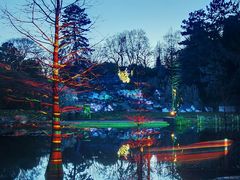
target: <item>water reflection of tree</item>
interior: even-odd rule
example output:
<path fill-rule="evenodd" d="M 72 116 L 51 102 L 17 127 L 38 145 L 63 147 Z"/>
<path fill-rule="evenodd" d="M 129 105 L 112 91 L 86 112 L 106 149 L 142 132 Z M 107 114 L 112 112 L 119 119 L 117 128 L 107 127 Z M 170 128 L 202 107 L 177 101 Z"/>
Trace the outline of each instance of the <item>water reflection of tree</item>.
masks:
<path fill-rule="evenodd" d="M 136 165 L 133 163 L 122 160 L 117 160 L 114 164 L 110 165 L 107 166 L 100 163 L 96 161 L 93 165 L 93 170 L 96 171 L 95 173 L 99 174 L 99 178 L 100 177 L 107 180 L 108 179 L 114 180 L 123 179 L 133 179 L 135 176 L 136 169 Z"/>
<path fill-rule="evenodd" d="M 92 180 L 91 176 L 87 171 L 92 164 L 92 161 L 90 160 L 85 160 L 87 161 L 82 161 L 82 162 L 77 164 L 76 162 L 72 163 L 67 163 L 63 165 L 64 173 L 64 178 L 67 180 L 79 180 L 77 179 L 86 180 Z"/>
<path fill-rule="evenodd" d="M 23 175 L 25 174 L 35 167 L 37 167 L 41 161 L 41 157 L 46 156 L 48 147 L 47 146 L 47 142 L 46 144 L 47 139 L 42 137 L 1 137 L 0 140 L 1 147 L 0 150 L 0 157 L 1 161 L 0 166 L 0 179 L 13 179 L 17 177 L 20 173 L 20 171 Z M 38 172 L 37 168 L 35 174 L 35 176 Z M 29 177 L 31 174 L 30 172 Z"/>
<path fill-rule="evenodd" d="M 69 179 L 73 180 L 76 179 L 80 179 L 84 180 L 86 179 L 90 180 L 92 178 L 91 177 L 87 171 L 92 164 L 93 163 L 93 159 L 91 155 L 84 145 L 85 144 L 84 142 L 76 141 L 76 139 L 72 140 L 72 142 L 76 142 L 70 146 L 73 146 L 69 148 L 65 148 L 64 152 L 63 153 L 64 158 L 63 158 L 64 178 L 68 180 Z"/>
<path fill-rule="evenodd" d="M 77 162 L 70 163 L 70 162 L 63 165 L 64 171 L 64 178 L 68 180 L 68 179 L 71 180 L 79 179 L 84 180 L 90 180 L 92 179 L 91 176 L 87 171 L 88 170 L 92 163 L 92 161 L 90 160 L 86 160 L 79 163 L 75 163 Z"/>
<path fill-rule="evenodd" d="M 176 168 L 176 164 L 175 163 L 167 162 L 155 162 L 153 163 L 152 161 L 152 171 L 156 176 L 157 174 L 157 179 L 161 179 L 163 178 L 175 180 L 176 178 L 176 180 L 181 179 L 178 173 Z"/>
<path fill-rule="evenodd" d="M 68 148 L 66 146 L 63 152 L 63 157 L 64 178 L 67 179 L 89 179 L 87 180 L 94 179 L 99 179 L 101 176 L 101 179 L 119 179 L 123 178 L 130 179 L 133 175 L 136 170 L 136 166 L 129 162 L 120 160 L 117 159 L 117 151 L 119 144 L 114 145 L 113 141 L 101 140 L 95 140 L 88 142 L 78 140 L 75 144 Z"/>
<path fill-rule="evenodd" d="M 20 171 L 17 177 L 15 178 L 20 180 L 22 179 L 25 180 L 30 180 L 37 179 L 38 176 L 39 178 L 41 174 L 46 168 L 46 163 L 48 158 L 46 155 L 45 157 L 41 157 L 41 158 L 37 166 L 31 169 L 26 169 L 28 170 L 22 169 L 20 169 Z"/>

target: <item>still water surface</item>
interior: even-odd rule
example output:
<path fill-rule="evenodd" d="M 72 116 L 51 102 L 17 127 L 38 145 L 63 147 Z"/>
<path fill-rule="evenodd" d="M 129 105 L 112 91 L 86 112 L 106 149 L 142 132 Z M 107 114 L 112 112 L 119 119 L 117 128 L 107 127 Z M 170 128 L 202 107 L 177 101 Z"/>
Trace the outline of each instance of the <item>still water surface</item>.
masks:
<path fill-rule="evenodd" d="M 113 180 L 149 179 L 154 180 L 182 179 L 186 180 L 215 179 L 221 179 L 221 177 L 235 177 L 235 179 L 240 179 L 240 139 L 238 130 L 228 130 L 204 129 L 200 130 L 196 127 L 186 127 L 182 128 L 171 126 L 166 128 L 156 129 L 145 137 L 135 129 L 128 130 L 114 129 L 95 129 L 87 130 L 84 138 L 80 137 L 76 137 L 64 138 L 62 144 L 62 161 L 63 175 L 64 179 Z M 50 137 L 0 137 L 0 179 L 39 180 L 45 179 L 45 176 L 51 150 Z M 132 143 L 132 148 L 128 149 L 128 154 L 119 157 L 118 152 L 121 146 Z M 154 140 L 152 144 L 136 143 L 138 140 L 150 138 Z"/>

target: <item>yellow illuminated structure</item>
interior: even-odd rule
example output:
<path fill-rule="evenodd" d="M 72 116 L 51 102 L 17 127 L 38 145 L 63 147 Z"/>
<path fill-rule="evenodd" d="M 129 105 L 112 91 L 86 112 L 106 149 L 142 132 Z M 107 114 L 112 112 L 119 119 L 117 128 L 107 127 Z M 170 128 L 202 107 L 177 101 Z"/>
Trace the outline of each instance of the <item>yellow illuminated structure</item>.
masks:
<path fill-rule="evenodd" d="M 118 75 L 120 80 L 124 83 L 130 83 L 130 76 L 129 78 L 130 73 L 128 73 L 127 67 L 124 71 L 118 70 Z"/>
<path fill-rule="evenodd" d="M 130 146 L 128 145 L 130 144 L 125 144 L 127 145 L 122 145 L 118 151 L 118 153 L 117 153 L 119 157 L 125 157 L 126 158 L 129 153 Z"/>

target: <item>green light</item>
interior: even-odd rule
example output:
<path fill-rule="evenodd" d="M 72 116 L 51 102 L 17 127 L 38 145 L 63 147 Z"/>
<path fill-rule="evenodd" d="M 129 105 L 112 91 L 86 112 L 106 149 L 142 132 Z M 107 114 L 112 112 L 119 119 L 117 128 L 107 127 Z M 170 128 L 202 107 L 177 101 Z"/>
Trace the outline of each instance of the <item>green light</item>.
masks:
<path fill-rule="evenodd" d="M 166 127 L 170 125 L 167 122 L 163 121 L 154 121 L 146 122 L 142 124 L 140 124 L 140 126 L 133 122 L 127 121 L 120 122 L 108 121 L 107 122 L 101 121 L 90 121 L 92 122 L 87 121 L 83 121 L 76 124 L 76 123 L 71 125 L 72 127 L 77 128 L 135 128 L 139 127 L 144 128 L 155 128 Z"/>

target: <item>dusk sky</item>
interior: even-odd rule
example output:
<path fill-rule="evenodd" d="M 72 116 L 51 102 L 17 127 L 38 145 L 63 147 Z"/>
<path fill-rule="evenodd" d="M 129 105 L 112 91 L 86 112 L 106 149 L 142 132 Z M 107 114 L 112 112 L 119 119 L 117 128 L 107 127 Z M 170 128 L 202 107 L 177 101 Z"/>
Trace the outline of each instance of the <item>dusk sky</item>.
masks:
<path fill-rule="evenodd" d="M 152 46 L 156 45 L 157 41 L 162 40 L 163 35 L 167 33 L 170 28 L 174 30 L 179 30 L 183 19 L 187 19 L 189 12 L 203 8 L 209 4 L 210 0 L 92 0 L 89 4 L 93 4 L 87 11 L 89 15 L 92 20 L 97 19 L 91 34 L 91 42 L 94 43 L 105 38 L 125 30 L 142 29 L 146 32 Z M 4 25 L 1 29 L 0 40 L 1 43 L 11 38 L 15 38 L 21 36 L 9 26 Z M 24 4 L 25 0 L 0 0 L 2 5 L 6 4 L 9 8 L 13 5 L 19 4 Z"/>

